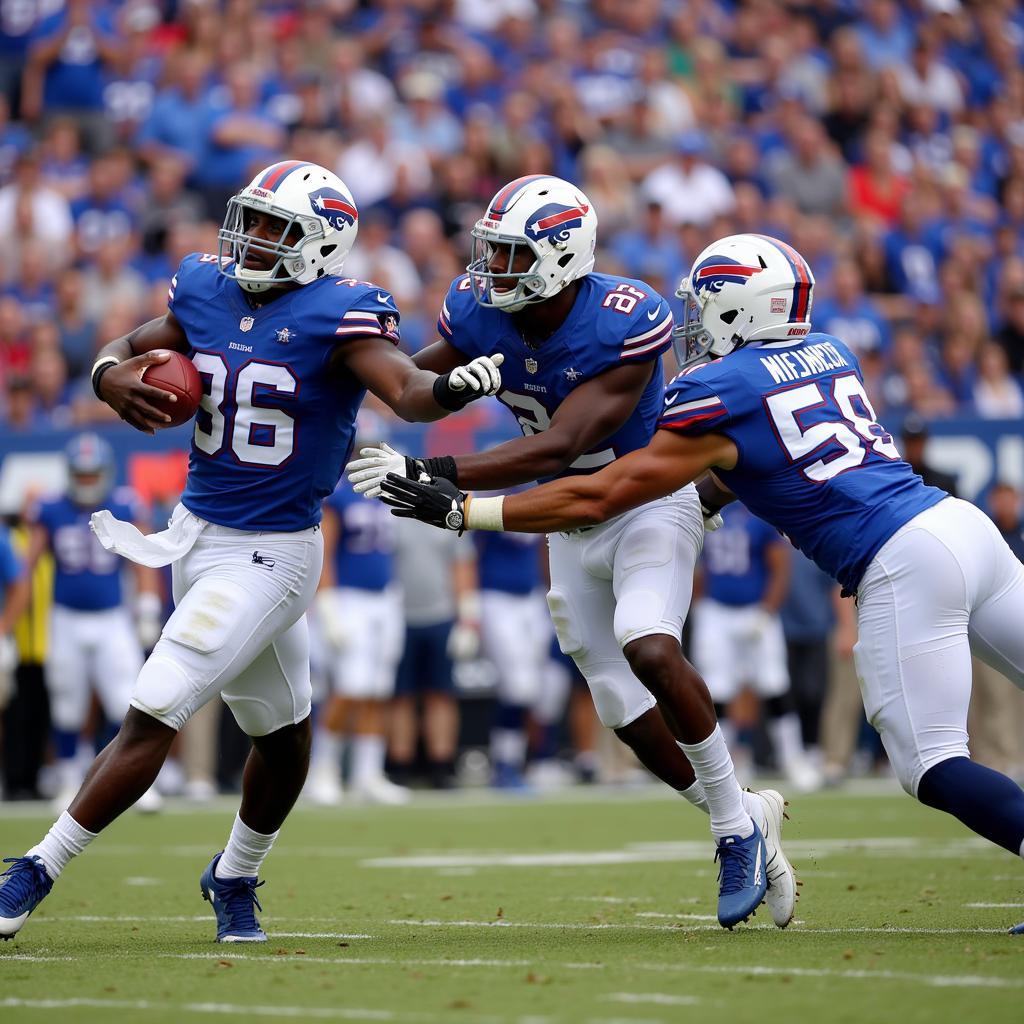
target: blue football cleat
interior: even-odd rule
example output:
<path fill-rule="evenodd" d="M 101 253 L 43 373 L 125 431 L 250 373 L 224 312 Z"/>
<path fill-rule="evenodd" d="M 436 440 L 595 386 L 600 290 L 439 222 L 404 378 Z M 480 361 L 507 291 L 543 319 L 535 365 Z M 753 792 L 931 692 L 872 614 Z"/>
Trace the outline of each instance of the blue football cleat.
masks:
<path fill-rule="evenodd" d="M 263 911 L 254 890 L 264 884 L 253 877 L 218 879 L 215 875 L 216 867 L 224 851 L 215 856 L 201 876 L 200 882 L 202 898 L 212 904 L 217 920 L 217 942 L 265 942 L 267 937 L 255 916 L 254 908 Z"/>
<path fill-rule="evenodd" d="M 7 940 L 14 937 L 28 917 L 51 890 L 53 882 L 38 856 L 7 858 L 2 862 L 12 864 L 0 877 L 0 939 Z"/>
<path fill-rule="evenodd" d="M 719 840 L 715 857 L 720 863 L 719 884 L 718 920 L 723 927 L 731 929 L 734 925 L 746 920 L 764 900 L 767 891 L 766 858 L 766 848 L 764 839 L 758 826 L 754 822 L 754 832 L 748 837 L 728 836 Z"/>
<path fill-rule="evenodd" d="M 1009 929 L 1009 934 L 1020 935 L 1024 935 L 1024 922 Z"/>
<path fill-rule="evenodd" d="M 515 765 L 504 762 L 496 762 L 494 766 L 491 783 L 493 789 L 524 793 L 528 792 L 530 788 L 521 770 Z"/>

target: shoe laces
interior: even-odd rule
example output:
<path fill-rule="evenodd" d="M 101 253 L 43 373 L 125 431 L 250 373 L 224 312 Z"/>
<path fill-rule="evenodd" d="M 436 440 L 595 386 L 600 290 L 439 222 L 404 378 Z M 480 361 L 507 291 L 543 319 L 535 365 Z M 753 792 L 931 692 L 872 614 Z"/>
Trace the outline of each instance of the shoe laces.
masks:
<path fill-rule="evenodd" d="M 259 926 L 255 916 L 254 907 L 262 912 L 262 907 L 254 891 L 266 883 L 252 878 L 240 878 L 217 879 L 218 897 L 230 919 L 231 928 L 258 930 Z"/>
<path fill-rule="evenodd" d="M 0 905 L 6 905 L 12 909 L 30 902 L 37 902 L 47 895 L 52 886 L 52 882 L 40 858 L 24 856 L 16 858 L 7 858 L 2 861 L 12 865 L 0 877 Z"/>
<path fill-rule="evenodd" d="M 720 894 L 726 895 L 738 892 L 747 886 L 750 866 L 753 858 L 753 851 L 748 844 L 735 840 L 731 842 L 724 841 L 720 842 L 715 852 L 715 860 L 719 862 L 719 876 Z"/>

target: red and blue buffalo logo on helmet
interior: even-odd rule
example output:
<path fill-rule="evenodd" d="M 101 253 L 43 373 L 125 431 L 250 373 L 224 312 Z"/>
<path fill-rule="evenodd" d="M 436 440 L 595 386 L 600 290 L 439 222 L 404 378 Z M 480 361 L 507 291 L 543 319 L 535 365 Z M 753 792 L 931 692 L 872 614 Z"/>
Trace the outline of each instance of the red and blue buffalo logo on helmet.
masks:
<path fill-rule="evenodd" d="M 353 225 L 359 216 L 352 202 L 339 192 L 328 187 L 324 187 L 311 194 L 309 198 L 311 206 L 314 212 L 328 221 L 335 230 L 340 230 L 347 226 Z"/>
<path fill-rule="evenodd" d="M 705 290 L 717 294 L 726 283 L 744 284 L 749 278 L 763 270 L 762 266 L 750 266 L 741 264 L 737 260 L 724 256 L 711 256 L 700 263 L 691 273 L 691 286 L 696 295 Z"/>
<path fill-rule="evenodd" d="M 575 206 L 568 206 L 556 203 L 549 203 L 537 210 L 527 221 L 525 228 L 526 235 L 533 240 L 547 239 L 552 242 L 568 242 L 570 235 L 570 231 L 581 226 L 585 215 L 589 212 L 590 207 L 582 202 Z"/>

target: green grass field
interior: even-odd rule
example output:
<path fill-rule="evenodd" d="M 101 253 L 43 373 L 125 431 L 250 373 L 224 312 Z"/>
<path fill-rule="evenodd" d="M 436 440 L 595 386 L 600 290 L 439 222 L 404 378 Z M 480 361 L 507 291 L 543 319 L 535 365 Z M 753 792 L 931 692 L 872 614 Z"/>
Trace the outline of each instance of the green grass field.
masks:
<path fill-rule="evenodd" d="M 822 794 L 795 801 L 786 845 L 804 883 L 796 922 L 783 933 L 773 928 L 764 907 L 752 924 L 725 933 L 714 920 L 716 872 L 703 816 L 654 789 L 631 792 L 574 792 L 538 800 L 494 800 L 485 794 L 441 800 L 424 796 L 409 808 L 297 809 L 264 868 L 263 923 L 271 938 L 265 946 L 217 946 L 209 907 L 199 899 L 198 875 L 225 838 L 235 805 L 222 801 L 214 808 L 175 807 L 157 818 L 126 815 L 73 864 L 15 941 L 0 945 L 0 1022 L 59 1020 L 144 1023 L 263 1019 L 526 1024 L 702 1021 L 909 1022 L 1024 1020 L 1024 939 L 1007 936 L 1004 928 L 1024 918 L 1024 864 L 968 835 L 958 824 L 899 795 Z M 3 854 L 21 853 L 49 824 L 48 816 L 0 806 Z"/>

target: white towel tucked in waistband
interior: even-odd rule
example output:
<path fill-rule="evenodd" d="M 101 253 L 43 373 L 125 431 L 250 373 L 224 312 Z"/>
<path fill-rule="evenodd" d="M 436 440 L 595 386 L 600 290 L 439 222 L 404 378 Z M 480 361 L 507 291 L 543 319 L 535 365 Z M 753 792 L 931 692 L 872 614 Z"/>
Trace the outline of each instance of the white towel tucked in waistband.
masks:
<path fill-rule="evenodd" d="M 139 564 L 155 568 L 165 566 L 180 559 L 191 550 L 199 536 L 208 524 L 180 505 L 174 511 L 169 526 L 166 530 L 148 535 L 142 534 L 133 524 L 116 519 L 108 509 L 93 513 L 90 519 L 90 526 L 104 548 Z"/>

